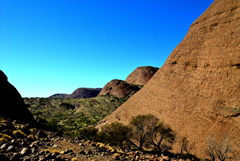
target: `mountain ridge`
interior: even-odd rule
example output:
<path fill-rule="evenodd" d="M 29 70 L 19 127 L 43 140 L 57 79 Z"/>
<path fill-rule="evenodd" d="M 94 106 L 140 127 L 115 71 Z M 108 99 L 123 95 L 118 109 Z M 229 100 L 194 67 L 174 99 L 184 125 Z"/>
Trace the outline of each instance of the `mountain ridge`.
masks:
<path fill-rule="evenodd" d="M 82 88 L 78 88 L 71 94 L 60 93 L 54 94 L 48 97 L 49 98 L 89 98 L 96 97 L 102 89 L 103 88 L 92 88 L 80 87 Z"/>

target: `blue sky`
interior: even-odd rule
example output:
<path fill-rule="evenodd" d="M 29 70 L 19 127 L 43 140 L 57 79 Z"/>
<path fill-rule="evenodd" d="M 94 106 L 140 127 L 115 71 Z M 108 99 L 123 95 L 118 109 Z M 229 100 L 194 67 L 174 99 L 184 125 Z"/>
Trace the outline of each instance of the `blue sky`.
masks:
<path fill-rule="evenodd" d="M 15 86 L 23 97 L 47 97 L 56 93 L 65 93 L 69 94 L 79 87 L 102 87 L 108 82 L 113 79 L 120 79 L 124 80 L 134 69 L 140 66 L 148 66 L 161 67 L 174 48 L 179 44 L 186 34 L 190 26 L 211 4 L 214 0 L 186 0 L 182 1 L 176 0 L 169 1 L 157 0 L 0 0 L 0 68 L 8 77 L 9 82 Z"/>

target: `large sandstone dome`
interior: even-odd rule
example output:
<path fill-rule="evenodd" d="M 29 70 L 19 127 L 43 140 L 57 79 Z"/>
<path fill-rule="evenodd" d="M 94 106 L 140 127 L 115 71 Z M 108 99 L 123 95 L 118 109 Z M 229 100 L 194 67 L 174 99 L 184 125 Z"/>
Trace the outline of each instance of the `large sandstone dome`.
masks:
<path fill-rule="evenodd" d="M 131 74 L 129 74 L 125 81 L 131 84 L 135 84 L 144 85 L 148 82 L 157 71 L 160 68 L 149 66 L 141 66 L 143 67 L 139 67 L 134 70 Z"/>
<path fill-rule="evenodd" d="M 240 116 L 237 112 L 240 108 L 240 0 L 215 0 L 211 6 L 191 25 L 189 31 L 183 40 L 173 51 L 165 63 L 145 86 L 114 112 L 109 116 L 100 122 L 98 126 L 100 126 L 105 122 L 111 122 L 119 120 L 125 124 L 129 123 L 130 117 L 140 114 L 152 113 L 171 126 L 178 136 L 178 138 L 185 136 L 189 138 L 190 142 L 195 145 L 192 153 L 200 157 L 204 157 L 204 151 L 206 148 L 206 138 L 210 135 L 221 135 L 226 132 L 231 133 L 231 135 L 239 138 L 240 128 Z"/>
<path fill-rule="evenodd" d="M 120 98 L 122 98 L 126 96 L 132 92 L 134 91 L 138 91 L 140 88 L 136 85 L 130 84 L 124 81 L 116 79 L 114 79 L 112 80 L 106 84 L 99 94 L 99 96 L 106 95 L 110 95 Z"/>

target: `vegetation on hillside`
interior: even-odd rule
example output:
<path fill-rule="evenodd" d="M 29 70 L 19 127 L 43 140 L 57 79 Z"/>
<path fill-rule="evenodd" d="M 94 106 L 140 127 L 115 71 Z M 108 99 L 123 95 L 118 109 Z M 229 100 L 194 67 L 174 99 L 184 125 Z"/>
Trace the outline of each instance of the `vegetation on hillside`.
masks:
<path fill-rule="evenodd" d="M 94 125 L 102 119 L 110 114 L 126 101 L 130 97 L 136 92 L 133 92 L 127 96 L 123 98 L 119 98 L 108 95 L 104 96 L 100 96 L 92 98 L 77 99 L 67 98 L 24 98 L 24 101 L 30 111 L 38 122 L 51 127 L 60 131 L 62 131 L 67 134 L 75 135 L 79 135 L 82 129 L 90 126 Z"/>

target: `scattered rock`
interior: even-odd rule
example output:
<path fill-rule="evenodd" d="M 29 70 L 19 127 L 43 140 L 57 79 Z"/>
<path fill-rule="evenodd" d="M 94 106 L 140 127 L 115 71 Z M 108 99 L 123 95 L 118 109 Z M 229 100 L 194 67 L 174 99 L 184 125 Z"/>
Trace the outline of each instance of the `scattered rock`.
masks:
<path fill-rule="evenodd" d="M 12 151 L 14 148 L 14 146 L 10 145 L 7 149 L 7 151 Z"/>
<path fill-rule="evenodd" d="M 30 153 L 30 149 L 28 148 L 23 148 L 21 152 L 20 153 L 21 155 L 25 155 L 29 153 Z"/>
<path fill-rule="evenodd" d="M 86 154 L 84 150 L 82 150 L 78 153 L 81 154 L 85 155 Z"/>
<path fill-rule="evenodd" d="M 1 149 L 3 149 L 7 148 L 8 144 L 9 143 L 4 143 L 3 145 L 2 143 Z"/>
<path fill-rule="evenodd" d="M 87 155 L 92 154 L 92 151 L 90 150 L 86 150 L 88 151 L 85 151 L 86 156 Z"/>
<path fill-rule="evenodd" d="M 38 130 L 37 134 L 35 135 L 39 138 L 47 138 L 47 134 L 41 130 Z"/>
<path fill-rule="evenodd" d="M 52 147 L 57 147 L 59 146 L 55 144 L 54 143 Z"/>

